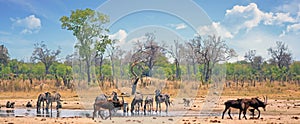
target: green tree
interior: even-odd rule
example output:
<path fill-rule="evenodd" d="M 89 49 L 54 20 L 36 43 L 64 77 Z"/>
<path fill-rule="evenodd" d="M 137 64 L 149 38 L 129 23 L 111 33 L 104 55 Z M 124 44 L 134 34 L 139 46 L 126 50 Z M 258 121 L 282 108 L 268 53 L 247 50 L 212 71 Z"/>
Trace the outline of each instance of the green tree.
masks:
<path fill-rule="evenodd" d="M 69 87 L 70 83 L 69 85 L 72 75 L 72 67 L 61 63 L 55 63 L 54 65 L 53 63 L 53 67 L 52 65 L 50 69 L 51 75 L 52 73 L 55 77 L 57 81 L 57 83 L 61 83 L 59 82 L 61 77 L 62 81 L 63 79 L 64 86 Z"/>
<path fill-rule="evenodd" d="M 91 80 L 90 70 L 92 58 L 96 57 L 93 55 L 95 51 L 92 47 L 95 42 L 100 41 L 107 35 L 103 34 L 109 31 L 103 27 L 103 24 L 109 22 L 109 17 L 106 15 L 88 8 L 84 10 L 78 9 L 76 11 L 72 11 L 70 16 L 64 16 L 59 19 L 62 23 L 62 28 L 68 30 L 73 31 L 73 35 L 77 38 L 78 42 L 75 46 L 78 50 L 80 58 L 82 58 L 86 65 L 86 71 L 88 78 L 88 84 Z"/>
<path fill-rule="evenodd" d="M 44 76 L 45 69 L 45 65 L 44 67 L 43 63 L 39 62 L 40 63 L 37 63 L 33 65 L 31 65 L 31 69 L 33 76 L 34 77 L 39 80 L 43 79 L 45 75 Z"/>

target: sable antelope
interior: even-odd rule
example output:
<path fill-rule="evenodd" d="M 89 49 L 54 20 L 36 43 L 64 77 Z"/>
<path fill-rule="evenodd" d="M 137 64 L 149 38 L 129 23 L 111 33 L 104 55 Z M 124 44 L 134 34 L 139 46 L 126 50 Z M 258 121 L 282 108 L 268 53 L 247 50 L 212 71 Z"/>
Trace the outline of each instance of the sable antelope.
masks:
<path fill-rule="evenodd" d="M 133 112 L 135 108 L 135 111 L 139 113 L 140 106 L 141 108 L 143 105 L 143 95 L 141 93 L 137 92 L 136 93 L 131 103 L 131 113 L 134 114 Z"/>
<path fill-rule="evenodd" d="M 148 106 L 148 112 L 151 112 L 153 109 L 153 97 L 149 96 L 147 96 L 144 101 L 144 115 L 146 115 L 146 112 Z"/>
<path fill-rule="evenodd" d="M 228 110 L 228 114 L 231 120 L 232 119 L 233 119 L 230 114 L 230 110 L 231 112 L 230 108 L 235 108 L 240 110 L 239 113 L 239 119 L 241 119 L 241 112 L 243 112 L 243 118 L 247 119 L 245 115 L 246 115 L 247 105 L 248 103 L 243 100 L 245 99 L 239 99 L 235 100 L 229 100 L 224 103 L 225 105 L 225 110 L 223 111 L 222 118 L 223 120 L 225 112 Z"/>
<path fill-rule="evenodd" d="M 254 108 L 253 112 L 252 113 L 253 117 L 255 115 L 253 114 L 256 109 L 259 113 L 257 118 L 261 117 L 260 116 L 260 110 L 257 108 L 262 107 L 264 111 L 266 111 L 267 99 L 267 95 L 266 97 L 264 96 L 263 95 L 264 101 L 263 103 L 262 101 L 257 98 L 259 97 L 248 99 L 243 100 L 246 102 L 248 102 L 249 106 Z"/>
<path fill-rule="evenodd" d="M 171 102 L 170 101 L 170 96 L 167 94 L 161 94 L 160 90 L 155 90 L 155 95 L 156 109 L 156 113 L 158 109 L 159 106 L 160 111 L 161 113 L 161 103 L 165 102 L 166 108 L 166 114 L 168 111 L 168 107 L 169 107 Z"/>

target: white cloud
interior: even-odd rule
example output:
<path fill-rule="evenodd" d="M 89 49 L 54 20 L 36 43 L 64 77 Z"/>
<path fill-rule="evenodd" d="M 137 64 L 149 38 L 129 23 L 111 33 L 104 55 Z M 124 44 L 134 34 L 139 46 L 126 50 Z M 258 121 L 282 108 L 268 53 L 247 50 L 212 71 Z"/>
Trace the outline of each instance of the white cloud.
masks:
<path fill-rule="evenodd" d="M 221 22 L 212 22 L 212 24 L 211 25 L 203 26 L 199 27 L 198 30 L 198 34 L 203 35 L 213 35 L 215 34 L 221 36 L 223 38 L 231 38 L 229 39 L 233 38 L 233 35 L 224 27 L 219 23 Z"/>
<path fill-rule="evenodd" d="M 265 12 L 261 11 L 255 3 L 250 3 L 249 5 L 245 6 L 241 6 L 237 5 L 232 8 L 232 9 L 226 11 L 225 17 L 222 23 L 228 30 L 234 34 L 236 34 L 241 30 L 245 29 L 248 33 L 252 28 L 259 26 L 259 24 L 272 25 L 281 25 L 285 23 L 292 23 L 296 22 L 296 19 L 291 16 L 290 13 L 279 13 Z"/>
<path fill-rule="evenodd" d="M 228 43 L 229 47 L 230 47 L 236 50 L 237 55 L 238 53 L 238 60 L 243 60 L 244 58 L 245 53 L 249 50 L 256 50 L 256 55 L 262 56 L 266 60 L 271 57 L 268 54 L 267 49 L 272 46 L 276 44 L 275 43 L 278 39 L 278 37 L 274 35 L 272 35 L 267 32 L 265 32 L 261 30 L 252 30 L 247 34 L 249 35 L 244 35 L 238 38 L 233 39 L 229 42 Z M 233 61 L 237 59 L 237 58 L 235 58 L 230 61 Z"/>
<path fill-rule="evenodd" d="M 133 44 L 138 42 L 142 42 L 146 40 L 148 38 L 144 35 L 141 35 L 143 36 L 133 38 L 128 41 L 128 43 Z"/>
<path fill-rule="evenodd" d="M 296 18 L 295 20 L 294 18 L 290 16 L 290 13 L 276 13 L 274 14 L 272 13 L 267 16 L 265 16 L 264 24 L 267 25 L 272 25 L 277 24 L 275 25 L 280 25 L 284 23 L 292 23 L 296 22 Z"/>
<path fill-rule="evenodd" d="M 10 35 L 12 33 L 4 31 L 0 31 L 0 35 Z"/>
<path fill-rule="evenodd" d="M 300 31 L 300 23 L 296 24 L 288 25 L 287 27 L 287 32 L 295 32 Z"/>
<path fill-rule="evenodd" d="M 23 28 L 21 32 L 22 33 L 26 34 L 29 33 L 27 34 L 35 33 L 39 32 L 39 31 L 41 27 L 41 20 L 38 18 L 34 16 L 36 15 L 31 15 L 22 19 L 17 18 L 15 19 L 11 18 L 11 20 L 13 23 L 13 28 L 15 27 L 19 27 Z"/>
<path fill-rule="evenodd" d="M 299 61 L 300 56 L 300 52 L 298 47 L 298 43 L 300 32 L 300 2 L 296 0 L 285 5 L 279 6 L 282 8 L 286 8 L 279 11 L 266 12 L 259 9 L 255 3 L 250 3 L 249 5 L 243 6 L 236 5 L 231 9 L 227 10 L 223 21 L 220 22 L 220 27 L 222 27 L 235 36 L 231 39 L 228 45 L 232 48 L 236 50 L 238 57 L 234 58 L 229 61 L 243 60 L 244 53 L 251 49 L 256 50 L 258 55 L 262 56 L 266 60 L 270 58 L 270 56 L 267 51 L 268 48 L 274 46 L 276 41 L 282 41 L 286 43 L 289 47 L 292 53 L 294 58 Z M 280 29 L 282 30 L 281 34 L 276 34 L 277 31 L 267 30 L 261 30 L 266 28 L 261 28 L 263 25 L 270 26 L 270 29 Z M 246 31 L 246 35 L 243 33 Z"/>
<path fill-rule="evenodd" d="M 228 24 L 228 26 L 233 26 L 236 28 L 234 32 L 236 32 L 241 29 L 246 28 L 247 30 L 251 30 L 252 28 L 257 26 L 260 22 L 262 19 L 264 13 L 260 11 L 255 3 L 251 3 L 247 6 L 241 6 L 237 5 L 235 6 L 230 10 L 226 10 L 225 18 L 224 22 Z"/>
<path fill-rule="evenodd" d="M 295 15 L 300 11 L 300 4 L 299 0 L 294 0 L 290 1 L 277 7 L 276 8 L 277 11 L 282 12 L 287 12 L 292 14 Z"/>
<path fill-rule="evenodd" d="M 127 32 L 124 30 L 120 29 L 119 31 L 114 34 L 110 35 L 109 36 L 110 39 L 116 39 L 120 41 L 116 44 L 120 45 L 125 44 L 125 41 L 127 36 Z"/>
<path fill-rule="evenodd" d="M 286 30 L 282 31 L 282 32 L 279 37 L 284 37 L 285 36 L 294 34 L 299 35 L 300 33 L 300 23 L 296 23 L 296 24 L 287 25 Z"/>
<path fill-rule="evenodd" d="M 185 24 L 181 23 L 182 24 L 178 24 L 176 27 L 177 30 L 181 29 L 185 29 L 187 26 Z"/>
<path fill-rule="evenodd" d="M 177 30 L 184 29 L 188 27 L 183 23 L 179 23 L 181 24 L 169 24 L 169 26 L 173 27 Z"/>

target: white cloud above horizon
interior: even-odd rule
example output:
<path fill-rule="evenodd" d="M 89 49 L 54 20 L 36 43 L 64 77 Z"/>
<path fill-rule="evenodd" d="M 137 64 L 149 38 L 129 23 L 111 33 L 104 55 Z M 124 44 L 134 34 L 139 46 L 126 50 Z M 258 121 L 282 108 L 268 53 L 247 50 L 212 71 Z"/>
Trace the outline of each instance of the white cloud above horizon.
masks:
<path fill-rule="evenodd" d="M 227 37 L 224 34 L 233 34 L 228 46 L 233 47 L 239 55 L 229 61 L 239 61 L 244 59 L 244 54 L 249 50 L 256 50 L 258 55 L 262 56 L 265 60 L 269 59 L 267 48 L 274 46 L 276 41 L 282 41 L 288 45 L 290 50 L 294 52 L 293 57 L 299 60 L 300 52 L 297 47 L 297 40 L 300 33 L 300 3 L 298 12 L 291 13 L 287 11 L 275 12 L 265 12 L 258 8 L 258 7 L 255 3 L 251 3 L 245 6 L 236 5 L 231 9 L 227 10 L 223 21 L 219 22 L 214 22 L 211 27 L 214 27 L 217 31 L 219 28 L 219 35 L 225 38 Z M 281 34 L 277 34 L 271 31 L 260 29 L 263 25 L 271 27 L 277 27 L 282 30 Z M 241 31 L 246 31 L 245 33 Z"/>
<path fill-rule="evenodd" d="M 220 22 L 212 22 L 212 24 L 211 25 L 201 26 L 198 28 L 197 33 L 201 35 L 212 35 L 216 34 L 222 37 L 223 38 L 227 38 L 232 39 L 234 37 L 231 32 L 228 31 L 225 27 L 220 24 Z"/>
<path fill-rule="evenodd" d="M 272 26 L 273 25 L 281 26 L 286 23 L 295 23 L 297 19 L 292 17 L 289 12 L 285 13 L 278 12 L 278 13 L 269 12 L 265 12 L 259 9 L 257 5 L 254 3 L 250 3 L 249 5 L 245 6 L 235 5 L 232 9 L 226 10 L 225 17 L 221 24 L 225 26 L 232 34 L 238 34 L 240 30 L 245 30 L 248 32 L 253 28 L 257 27 L 261 24 L 268 25 Z"/>
<path fill-rule="evenodd" d="M 280 12 L 291 13 L 292 15 L 296 15 L 298 14 L 299 16 L 300 8 L 300 4 L 298 0 L 291 0 L 291 1 L 281 5 L 275 8 L 277 12 L 278 11 Z"/>
<path fill-rule="evenodd" d="M 182 23 L 178 23 L 180 24 L 168 24 L 168 26 L 175 28 L 177 30 L 179 30 L 187 28 L 186 24 Z"/>
<path fill-rule="evenodd" d="M 128 35 L 126 31 L 122 29 L 118 30 L 116 33 L 109 35 L 109 38 L 114 40 L 118 40 L 119 42 L 116 43 L 119 45 L 124 45 L 126 42 L 127 35 Z"/>
<path fill-rule="evenodd" d="M 9 19 L 13 22 L 12 27 L 12 28 L 16 28 L 17 27 L 22 28 L 21 34 L 27 34 L 38 33 L 42 26 L 41 21 L 39 18 L 35 17 L 35 15 L 30 15 L 24 18 L 11 18 Z"/>

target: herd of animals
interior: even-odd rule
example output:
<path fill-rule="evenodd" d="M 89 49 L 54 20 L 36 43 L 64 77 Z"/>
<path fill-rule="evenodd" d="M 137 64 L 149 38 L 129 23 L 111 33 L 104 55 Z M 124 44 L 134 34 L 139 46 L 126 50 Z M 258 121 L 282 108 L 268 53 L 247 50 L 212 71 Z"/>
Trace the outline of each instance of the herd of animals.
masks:
<path fill-rule="evenodd" d="M 143 94 L 136 92 L 134 96 L 130 105 L 130 111 L 133 116 L 135 112 L 136 113 L 140 114 L 140 108 L 143 108 L 144 112 L 144 115 L 146 115 L 146 111 L 149 111 L 147 112 L 151 113 L 153 109 L 154 100 L 156 104 L 156 112 L 157 112 L 159 108 L 159 112 L 161 112 L 161 103 L 165 103 L 166 107 L 165 113 L 166 112 L 167 114 L 168 110 L 168 107 L 171 105 L 170 96 L 169 94 L 162 94 L 160 90 L 155 90 L 155 97 L 153 98 L 154 97 L 148 95 L 144 100 L 143 98 Z M 116 92 L 112 92 L 111 97 L 112 95 L 112 99 L 109 99 L 109 96 L 105 95 L 106 94 L 101 94 L 96 97 L 95 102 L 93 105 L 94 110 L 93 113 L 93 119 L 95 118 L 97 114 L 103 119 L 107 119 L 108 117 L 105 118 L 101 113 L 101 111 L 106 110 L 104 109 L 109 110 L 109 117 L 111 120 L 112 111 L 122 108 L 124 113 L 128 113 L 129 111 L 129 105 L 124 100 L 124 93 L 121 94 L 122 101 L 119 100 Z M 144 106 L 143 104 L 144 102 Z"/>
<path fill-rule="evenodd" d="M 146 111 L 151 112 L 153 109 L 153 103 L 155 100 L 156 104 L 156 108 L 155 112 L 159 111 L 160 113 L 161 111 L 161 103 L 165 103 L 166 107 L 165 113 L 169 112 L 168 111 L 168 107 L 173 103 L 170 100 L 170 95 L 166 94 L 162 94 L 160 90 L 155 90 L 155 98 L 148 96 L 143 100 L 143 96 L 141 93 L 137 92 L 134 97 L 131 103 L 131 107 L 130 111 L 133 116 L 134 112 L 139 114 L 140 107 L 143 107 L 144 115 L 146 115 Z M 124 96 L 123 92 L 121 95 L 122 99 L 122 101 L 119 100 L 116 92 L 113 92 L 111 96 L 113 98 L 108 100 L 109 96 L 102 94 L 96 97 L 95 102 L 93 105 L 94 110 L 93 113 L 93 119 L 95 118 L 97 113 L 102 119 L 106 119 L 109 117 L 111 120 L 112 111 L 117 108 L 119 109 L 123 106 L 123 112 L 126 113 L 129 111 L 128 103 L 124 102 Z M 257 97 L 249 99 L 244 98 L 244 99 L 229 100 L 224 103 L 225 107 L 225 109 L 222 114 L 222 119 L 224 119 L 224 115 L 227 110 L 228 110 L 228 114 L 231 120 L 232 119 L 233 119 L 231 115 L 230 116 L 231 108 L 239 109 L 239 119 L 241 119 L 241 114 L 243 111 L 243 118 L 247 119 L 246 117 L 246 113 L 248 109 L 252 113 L 253 119 L 254 117 L 254 111 L 257 110 L 258 112 L 258 119 L 260 116 L 260 112 L 259 107 L 262 107 L 266 112 L 267 98 L 268 97 L 264 97 L 264 102 L 262 101 Z M 109 116 L 105 118 L 102 114 L 101 116 L 101 111 L 105 110 L 105 109 L 109 110 Z M 190 106 L 190 100 L 183 97 L 184 105 L 186 107 Z M 252 109 L 248 108 L 252 106 Z M 143 106 L 143 102 L 144 102 L 144 106 Z"/>
<path fill-rule="evenodd" d="M 112 112 L 115 112 L 116 110 L 123 109 L 124 114 L 129 113 L 129 107 L 128 103 L 124 101 L 124 96 L 127 96 L 122 92 L 120 96 L 115 92 L 111 92 L 113 93 L 109 96 L 105 94 L 101 94 L 97 96 L 93 105 L 93 115 L 92 120 L 96 117 L 97 114 L 103 119 L 111 118 Z M 165 103 L 166 108 L 165 112 L 168 113 L 168 108 L 172 103 L 170 99 L 170 94 L 164 94 L 159 90 L 155 90 L 155 97 L 148 95 L 144 98 L 143 94 L 136 92 L 134 96 L 130 105 L 130 111 L 133 116 L 136 113 L 140 114 L 140 108 L 144 108 L 142 109 L 145 116 L 147 112 L 151 113 L 153 109 L 154 101 L 156 104 L 156 108 L 155 112 L 159 111 L 161 114 L 161 103 Z M 251 111 L 254 119 L 254 111 L 257 110 L 258 112 L 258 119 L 260 116 L 260 112 L 259 107 L 262 107 L 264 111 L 266 111 L 267 99 L 267 95 L 262 102 L 258 97 L 247 99 L 248 98 L 241 99 L 229 100 L 225 102 L 224 101 L 225 109 L 222 114 L 222 119 L 224 119 L 224 115 L 228 109 L 228 114 L 231 120 L 233 119 L 230 113 L 232 108 L 239 109 L 239 119 L 241 119 L 241 113 L 243 113 L 243 118 L 247 119 L 246 114 L 247 110 Z M 62 108 L 61 100 L 61 96 L 59 93 L 55 93 L 51 94 L 50 92 L 46 92 L 38 95 L 38 97 L 36 105 L 37 113 L 40 113 L 41 109 L 48 111 L 50 107 L 52 113 L 52 103 L 56 101 L 56 110 L 58 111 L 59 108 Z M 6 108 L 14 108 L 15 102 L 6 101 Z M 190 106 L 190 99 L 183 98 L 185 108 L 186 107 Z M 105 117 L 102 113 L 106 110 L 108 110 L 110 116 Z M 31 102 L 26 103 L 26 107 L 33 107 Z M 118 96 L 122 98 L 122 100 L 119 100 Z M 44 104 L 44 103 L 46 103 L 46 108 Z M 253 109 L 249 109 L 250 106 Z"/>

